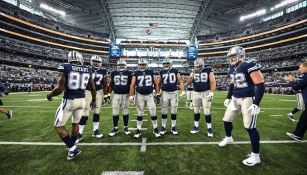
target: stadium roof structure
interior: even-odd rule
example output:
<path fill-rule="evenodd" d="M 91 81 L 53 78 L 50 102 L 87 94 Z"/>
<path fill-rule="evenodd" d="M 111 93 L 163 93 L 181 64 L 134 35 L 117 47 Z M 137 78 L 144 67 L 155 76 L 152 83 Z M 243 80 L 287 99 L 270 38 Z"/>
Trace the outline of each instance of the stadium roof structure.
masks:
<path fill-rule="evenodd" d="M 90 30 L 106 33 L 109 33 L 117 38 L 130 38 L 156 40 L 171 40 L 176 39 L 189 40 L 196 35 L 202 34 L 211 34 L 219 32 L 224 32 L 243 23 L 239 21 L 240 16 L 264 8 L 268 9 L 281 1 L 273 0 L 209 0 L 121 0 L 46 0 L 37 0 L 37 2 L 42 1 L 62 10 L 67 14 L 60 18 L 69 24 Z"/>

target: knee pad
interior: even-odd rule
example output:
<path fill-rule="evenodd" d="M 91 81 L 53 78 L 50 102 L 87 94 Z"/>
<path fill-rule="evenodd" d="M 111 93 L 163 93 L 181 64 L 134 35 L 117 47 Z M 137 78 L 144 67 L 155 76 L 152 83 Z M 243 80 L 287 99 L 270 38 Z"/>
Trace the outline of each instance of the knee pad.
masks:
<path fill-rule="evenodd" d="M 177 115 L 175 114 L 171 114 L 171 120 L 176 120 L 177 119 Z"/>
<path fill-rule="evenodd" d="M 143 120 L 143 116 L 137 116 L 137 121 L 142 121 Z"/>

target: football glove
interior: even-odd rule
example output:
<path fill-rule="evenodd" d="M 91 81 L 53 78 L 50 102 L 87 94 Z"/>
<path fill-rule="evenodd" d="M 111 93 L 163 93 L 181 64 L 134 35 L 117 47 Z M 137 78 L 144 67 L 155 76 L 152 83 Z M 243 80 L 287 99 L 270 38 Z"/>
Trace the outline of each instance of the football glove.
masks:
<path fill-rule="evenodd" d="M 106 94 L 104 97 L 104 101 L 103 99 L 104 103 L 107 103 L 108 99 L 108 96 Z"/>
<path fill-rule="evenodd" d="M 134 96 L 130 96 L 128 101 L 129 101 L 130 104 L 134 104 Z"/>
<path fill-rule="evenodd" d="M 260 113 L 260 109 L 259 106 L 258 106 L 254 104 L 252 104 L 248 109 L 249 112 L 250 110 L 250 114 L 253 116 L 258 115 Z"/>
<path fill-rule="evenodd" d="M 96 107 L 96 100 L 92 100 L 90 104 L 91 109 L 94 110 Z"/>
<path fill-rule="evenodd" d="M 214 94 L 215 93 L 211 92 L 206 96 L 208 99 L 208 101 L 212 101 L 213 99 Z"/>
<path fill-rule="evenodd" d="M 186 95 L 186 92 L 184 91 L 183 90 L 179 96 L 182 98 Z"/>
<path fill-rule="evenodd" d="M 49 100 L 47 101 L 53 101 L 55 99 L 51 96 L 50 95 L 49 93 L 46 98 Z"/>
<path fill-rule="evenodd" d="M 226 98 L 228 99 L 225 99 L 224 104 L 225 107 L 227 108 L 230 102 L 230 99 Z"/>
<path fill-rule="evenodd" d="M 157 94 L 156 97 L 156 103 L 159 104 L 160 102 L 161 95 L 159 94 Z"/>

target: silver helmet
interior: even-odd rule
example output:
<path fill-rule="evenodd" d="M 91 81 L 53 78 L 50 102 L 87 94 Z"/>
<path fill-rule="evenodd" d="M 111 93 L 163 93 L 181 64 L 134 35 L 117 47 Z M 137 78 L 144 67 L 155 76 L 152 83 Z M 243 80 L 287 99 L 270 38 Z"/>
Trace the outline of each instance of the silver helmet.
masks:
<path fill-rule="evenodd" d="M 172 60 L 171 60 L 167 58 L 162 62 L 164 68 L 167 70 L 171 69 L 172 65 Z"/>
<path fill-rule="evenodd" d="M 118 60 L 117 63 L 117 71 L 122 72 L 126 70 L 127 68 L 127 64 L 125 60 Z"/>
<path fill-rule="evenodd" d="M 101 57 L 97 55 L 93 55 L 90 60 L 90 64 L 92 68 L 97 69 L 101 68 L 102 64 L 102 62 L 103 62 Z"/>
<path fill-rule="evenodd" d="M 148 66 L 147 60 L 143 59 L 139 59 L 138 62 L 138 68 L 139 70 L 144 72 L 145 71 L 147 70 Z"/>
<path fill-rule="evenodd" d="M 233 46 L 235 47 L 231 47 L 228 51 L 227 53 L 227 57 L 229 60 L 231 65 L 235 65 L 236 64 L 240 61 L 244 61 L 245 57 L 245 49 L 244 51 L 243 47 L 239 46 Z M 233 60 L 232 57 L 235 56 L 235 57 Z M 232 58 L 229 58 L 230 57 Z"/>
<path fill-rule="evenodd" d="M 204 60 L 203 59 L 199 59 L 199 58 L 195 60 L 194 63 L 194 70 L 199 71 L 201 71 L 204 67 Z"/>
<path fill-rule="evenodd" d="M 68 54 L 68 61 L 69 63 L 74 62 L 79 62 L 82 66 L 83 64 L 83 58 L 82 54 L 77 51 L 70 51 Z"/>

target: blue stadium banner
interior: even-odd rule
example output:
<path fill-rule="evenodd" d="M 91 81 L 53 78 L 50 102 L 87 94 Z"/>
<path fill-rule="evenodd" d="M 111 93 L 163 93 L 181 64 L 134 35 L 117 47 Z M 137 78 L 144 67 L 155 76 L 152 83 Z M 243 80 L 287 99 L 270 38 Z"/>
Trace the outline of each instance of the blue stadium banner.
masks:
<path fill-rule="evenodd" d="M 187 56 L 187 60 L 193 60 L 197 58 L 197 53 L 198 55 L 197 49 L 195 45 L 190 45 L 188 49 Z"/>
<path fill-rule="evenodd" d="M 112 58 L 116 59 L 120 58 L 121 54 L 121 46 L 118 44 L 110 44 L 109 50 L 110 58 Z"/>

